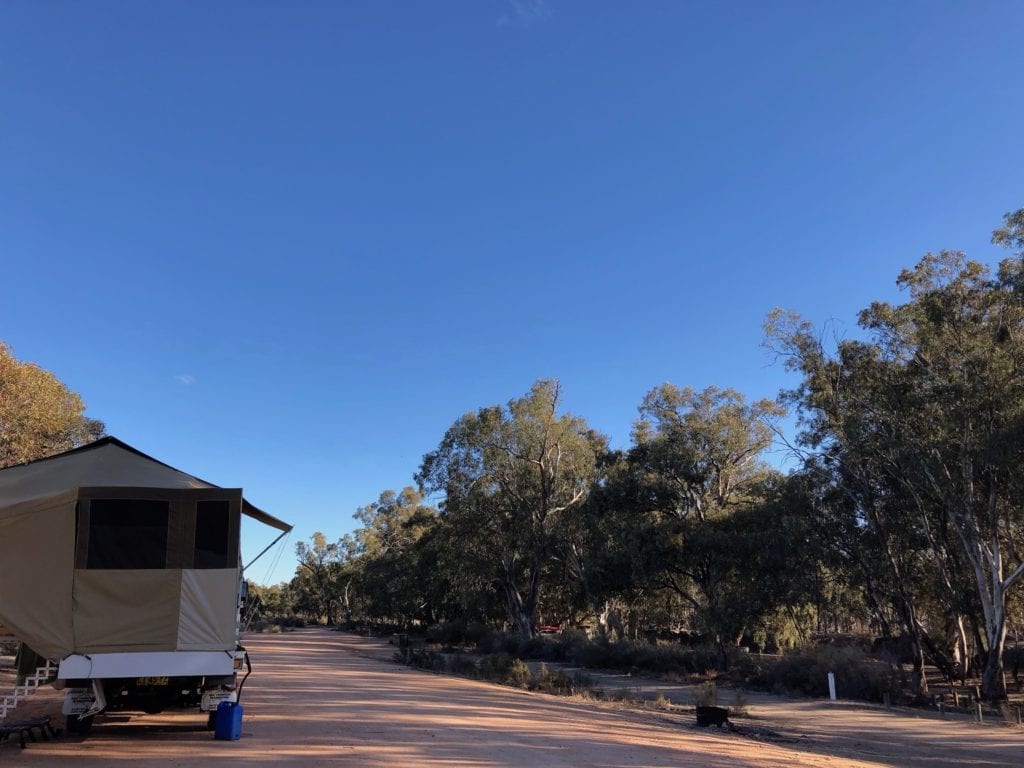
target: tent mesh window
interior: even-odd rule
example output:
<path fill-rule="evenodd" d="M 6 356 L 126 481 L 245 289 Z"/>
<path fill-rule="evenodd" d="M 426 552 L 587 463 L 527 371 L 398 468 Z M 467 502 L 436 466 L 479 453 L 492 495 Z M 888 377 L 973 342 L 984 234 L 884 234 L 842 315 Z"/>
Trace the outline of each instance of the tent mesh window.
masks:
<path fill-rule="evenodd" d="M 87 564 L 87 569 L 161 569 L 166 567 L 168 535 L 169 505 L 168 501 L 124 499 L 92 499 L 90 505 Z"/>
<path fill-rule="evenodd" d="M 198 501 L 196 505 L 196 519 L 194 557 L 193 567 L 197 569 L 220 569 L 233 567 L 230 556 L 230 503 L 226 500 L 215 500 L 211 501 Z"/>

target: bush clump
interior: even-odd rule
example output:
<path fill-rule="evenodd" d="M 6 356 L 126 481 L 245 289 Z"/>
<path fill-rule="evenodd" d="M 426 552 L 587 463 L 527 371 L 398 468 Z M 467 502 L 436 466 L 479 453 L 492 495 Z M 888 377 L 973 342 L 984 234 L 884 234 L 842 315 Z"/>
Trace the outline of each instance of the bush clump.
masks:
<path fill-rule="evenodd" d="M 467 623 L 464 620 L 458 619 L 450 622 L 446 622 L 432 626 L 426 630 L 426 641 L 431 644 L 447 646 L 452 646 L 465 644 L 466 638 Z"/>
<path fill-rule="evenodd" d="M 648 644 L 629 641 L 612 642 L 607 640 L 599 639 L 580 646 L 574 650 L 573 657 L 566 660 L 590 668 L 621 669 L 659 674 L 701 674 L 716 665 L 715 649 L 702 647 L 690 648 L 671 643 Z"/>
<path fill-rule="evenodd" d="M 465 677 L 476 677 L 478 673 L 477 662 L 473 656 L 466 654 L 457 653 L 446 656 L 446 671 L 452 674 Z"/>
<path fill-rule="evenodd" d="M 405 655 L 404 662 L 411 666 L 422 669 L 438 672 L 443 672 L 447 670 L 447 663 L 444 654 L 427 648 L 409 648 Z"/>
<path fill-rule="evenodd" d="M 436 649 L 409 649 L 404 657 L 396 659 L 421 668 L 478 678 L 503 685 L 561 694 L 581 692 L 593 686 L 583 675 L 573 677 L 545 666 L 550 661 L 593 669 L 610 669 L 664 676 L 701 676 L 718 666 L 718 651 L 710 645 L 686 645 L 671 641 L 648 643 L 627 640 L 591 639 L 579 630 L 569 629 L 557 634 L 524 638 L 516 633 L 501 633 L 479 623 L 456 621 L 430 628 L 425 639 Z M 827 674 L 834 672 L 838 694 L 841 698 L 873 701 L 898 700 L 902 687 L 899 669 L 891 656 L 887 661 L 872 654 L 861 644 L 815 646 L 774 658 L 739 652 L 731 654 L 727 680 L 732 683 L 788 695 L 820 697 L 828 696 Z M 714 682 L 709 682 L 699 693 L 701 698 L 714 698 Z M 1024 648 L 1019 658 L 1008 653 L 1009 660 L 1024 669 Z M 480 657 L 467 656 L 462 650 L 475 647 Z M 440 644 L 448 653 L 436 650 Z M 533 673 L 527 661 L 538 669 Z"/>
<path fill-rule="evenodd" d="M 532 671 L 529 664 L 505 652 L 486 654 L 477 659 L 467 654 L 448 654 L 422 649 L 408 651 L 406 659 L 397 654 L 394 659 L 417 667 L 480 679 L 502 685 L 535 691 L 564 695 L 578 693 L 590 688 L 592 684 L 589 678 L 584 674 L 568 675 L 562 670 L 551 670 L 542 662 L 536 672 Z"/>
<path fill-rule="evenodd" d="M 537 672 L 531 675 L 526 685 L 530 690 L 559 695 L 573 695 L 590 689 L 592 685 L 589 679 L 584 675 L 579 674 L 572 676 L 567 675 L 564 671 L 559 669 L 553 670 L 547 668 L 545 664 L 541 663 Z"/>
<path fill-rule="evenodd" d="M 515 660 L 509 653 L 500 652 L 485 655 L 481 658 L 477 667 L 478 673 L 481 679 L 493 682 L 503 682 L 508 675 L 515 661 Z"/>
<path fill-rule="evenodd" d="M 718 702 L 718 693 L 716 684 L 714 680 L 706 680 L 694 689 L 692 695 L 694 705 L 700 707 L 709 707 L 716 706 Z"/>
<path fill-rule="evenodd" d="M 505 652 L 484 655 L 477 666 L 477 673 L 480 679 L 502 685 L 524 688 L 528 686 L 530 675 L 529 667 L 522 661 Z"/>
<path fill-rule="evenodd" d="M 894 698 L 900 693 L 900 679 L 890 665 L 871 657 L 860 648 L 821 646 L 787 654 L 774 661 L 746 670 L 749 676 L 744 680 L 748 685 L 782 694 L 821 697 L 828 696 L 828 672 L 835 673 L 837 695 L 841 698 L 883 702 L 886 694 Z"/>
<path fill-rule="evenodd" d="M 272 633 L 276 634 L 289 629 L 300 628 L 304 628 L 306 624 L 305 620 L 298 616 L 293 615 L 283 617 L 261 618 L 251 622 L 247 630 L 258 633 Z"/>

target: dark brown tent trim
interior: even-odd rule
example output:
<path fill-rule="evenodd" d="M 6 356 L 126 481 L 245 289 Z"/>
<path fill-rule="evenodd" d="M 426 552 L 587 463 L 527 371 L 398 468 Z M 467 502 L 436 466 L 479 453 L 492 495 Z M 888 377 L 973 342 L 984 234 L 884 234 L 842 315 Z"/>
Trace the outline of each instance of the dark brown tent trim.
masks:
<path fill-rule="evenodd" d="M 181 470 L 157 459 L 112 436 L 106 436 L 90 443 L 58 454 L 9 467 L 4 469 L 15 469 L 35 465 L 111 445 L 134 454 L 151 462 L 192 478 L 202 485 L 213 487 L 221 487 L 216 485 Z M 284 532 L 289 532 L 293 529 L 291 525 L 265 512 L 243 498 L 242 509 L 243 514 L 268 526 Z"/>

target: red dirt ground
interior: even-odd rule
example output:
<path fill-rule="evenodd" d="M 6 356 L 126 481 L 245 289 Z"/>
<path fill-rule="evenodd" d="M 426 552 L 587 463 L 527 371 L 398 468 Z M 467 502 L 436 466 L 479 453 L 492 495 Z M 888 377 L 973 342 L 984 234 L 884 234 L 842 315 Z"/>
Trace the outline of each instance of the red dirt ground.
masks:
<path fill-rule="evenodd" d="M 234 764 L 262 766 L 482 766 L 620 767 L 691 766 L 711 768 L 854 768 L 859 766 L 996 767 L 1024 766 L 1024 730 L 889 711 L 876 707 L 750 696 L 751 718 L 736 721 L 746 735 L 695 728 L 692 714 L 667 713 L 529 693 L 464 679 L 440 676 L 399 666 L 390 660 L 394 649 L 384 641 L 321 630 L 305 630 L 279 635 L 253 635 L 246 640 L 255 668 L 243 692 L 244 720 L 241 741 L 215 741 L 198 712 L 99 719 L 86 740 L 64 737 L 19 748 L 16 742 L 0 743 L 0 766 L 103 768 L 121 765 L 145 768 Z M 59 707 L 59 694 L 42 692 L 26 713 Z"/>

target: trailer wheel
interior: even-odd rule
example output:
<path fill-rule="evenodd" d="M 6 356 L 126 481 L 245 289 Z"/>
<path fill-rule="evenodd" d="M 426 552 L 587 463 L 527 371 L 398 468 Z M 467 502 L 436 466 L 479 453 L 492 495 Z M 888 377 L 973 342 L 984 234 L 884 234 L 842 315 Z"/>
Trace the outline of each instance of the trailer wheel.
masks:
<path fill-rule="evenodd" d="M 85 737 L 91 729 L 94 719 L 93 715 L 84 718 L 80 718 L 75 715 L 68 715 L 65 722 L 66 730 L 69 735 Z"/>

